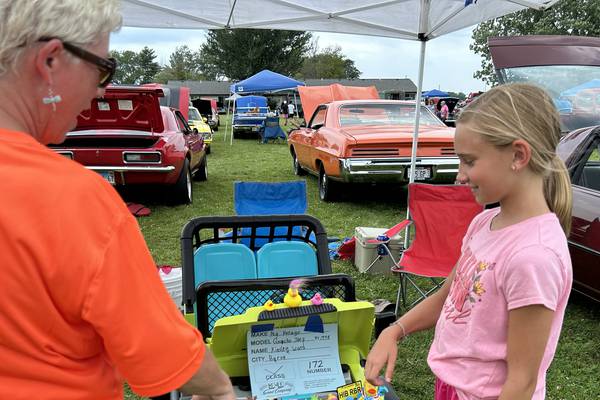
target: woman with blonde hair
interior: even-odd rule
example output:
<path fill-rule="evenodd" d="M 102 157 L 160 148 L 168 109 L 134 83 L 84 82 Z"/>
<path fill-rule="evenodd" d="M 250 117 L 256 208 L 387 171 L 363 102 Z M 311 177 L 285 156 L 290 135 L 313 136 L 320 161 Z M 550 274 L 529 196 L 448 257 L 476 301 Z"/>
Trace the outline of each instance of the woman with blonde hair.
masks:
<path fill-rule="evenodd" d="M 230 381 L 203 343 L 200 333 L 185 321 L 164 287 L 136 222 L 114 189 L 97 174 L 47 148 L 46 144 L 63 142 L 67 131 L 75 127 L 78 114 L 89 107 L 93 98 L 102 95 L 116 68 L 115 60 L 107 58 L 110 33 L 121 25 L 118 2 L 114 0 L 0 0 L 0 191 L 3 200 L 0 209 L 0 252 L 4 271 L 0 287 L 0 398 L 91 399 L 119 399 L 123 397 L 123 378 L 139 395 L 159 395 L 181 387 L 184 391 L 217 399 L 231 400 L 235 398 Z"/>
<path fill-rule="evenodd" d="M 566 237 L 569 233 L 571 221 L 571 193 L 569 177 L 564 164 L 555 152 L 560 136 L 559 116 L 549 95 L 539 88 L 528 84 L 511 84 L 496 87 L 479 97 L 463 110 L 457 123 L 455 149 L 460 161 L 457 181 L 470 186 L 477 201 L 482 204 L 500 203 L 499 207 L 486 210 L 473 220 L 464 238 L 458 263 L 440 290 L 404 315 L 382 333 L 368 356 L 365 371 L 367 379 L 374 384 L 381 384 L 380 371 L 385 367 L 385 380 L 391 380 L 397 353 L 397 341 L 410 333 L 435 327 L 435 337 L 429 353 L 428 362 L 436 378 L 435 395 L 436 400 L 479 399 L 545 399 L 546 372 L 554 356 L 572 283 L 572 272 Z"/>

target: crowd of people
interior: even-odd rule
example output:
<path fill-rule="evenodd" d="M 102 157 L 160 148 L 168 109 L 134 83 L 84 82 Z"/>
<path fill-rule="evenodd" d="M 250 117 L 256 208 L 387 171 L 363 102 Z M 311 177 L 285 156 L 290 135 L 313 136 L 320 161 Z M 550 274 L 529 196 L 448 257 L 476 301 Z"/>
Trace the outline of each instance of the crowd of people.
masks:
<path fill-rule="evenodd" d="M 210 400 L 234 400 L 233 384 L 206 347 L 200 333 L 184 320 L 162 283 L 138 225 L 115 190 L 97 174 L 50 150 L 46 144 L 60 143 L 93 98 L 102 96 L 118 65 L 108 57 L 109 35 L 122 25 L 117 0 L 80 1 L 76 0 L 0 0 L 0 188 L 3 206 L 0 210 L 0 251 L 6 271 L 0 282 L 0 398 L 122 399 L 124 379 L 140 395 L 155 396 L 177 389 Z M 570 229 L 571 198 L 568 174 L 556 151 L 561 126 L 551 99 L 542 89 L 524 83 L 494 87 L 463 110 L 456 126 L 455 149 L 461 163 L 456 181 L 470 186 L 480 204 L 500 204 L 475 217 L 464 237 L 461 258 L 441 289 L 401 317 L 380 334 L 366 360 L 365 375 L 370 382 L 379 386 L 392 379 L 399 341 L 412 333 L 435 327 L 435 335 L 427 360 L 436 379 L 435 399 L 544 399 L 546 383 L 545 376 L 556 349 L 572 279 L 566 236 Z M 293 104 L 284 101 L 280 110 L 286 120 L 297 112 Z"/>

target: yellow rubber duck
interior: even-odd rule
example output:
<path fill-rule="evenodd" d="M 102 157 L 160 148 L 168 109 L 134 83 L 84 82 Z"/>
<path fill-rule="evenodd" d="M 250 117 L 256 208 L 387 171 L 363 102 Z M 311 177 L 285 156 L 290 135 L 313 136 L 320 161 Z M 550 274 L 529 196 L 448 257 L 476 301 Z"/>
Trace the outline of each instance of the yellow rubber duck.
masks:
<path fill-rule="evenodd" d="M 300 306 L 303 300 L 300 294 L 299 289 L 302 283 L 301 279 L 296 279 L 291 281 L 287 293 L 284 297 L 283 301 L 287 306 L 291 308 Z"/>
<path fill-rule="evenodd" d="M 267 311 L 273 311 L 275 308 L 275 304 L 272 300 L 268 300 L 263 306 L 263 308 Z"/>

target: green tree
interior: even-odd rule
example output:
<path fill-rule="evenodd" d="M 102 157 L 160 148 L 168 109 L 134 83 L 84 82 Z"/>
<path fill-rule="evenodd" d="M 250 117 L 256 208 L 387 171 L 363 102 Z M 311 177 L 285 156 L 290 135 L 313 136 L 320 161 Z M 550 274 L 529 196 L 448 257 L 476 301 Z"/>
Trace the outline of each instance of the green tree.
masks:
<path fill-rule="evenodd" d="M 155 61 L 156 57 L 154 50 L 149 48 L 146 45 L 137 55 L 139 69 L 140 71 L 139 83 L 141 84 L 154 82 L 157 74 L 161 68 L 158 62 Z"/>
<path fill-rule="evenodd" d="M 119 84 L 140 84 L 153 82 L 157 73 L 160 69 L 160 65 L 154 60 L 156 58 L 155 51 L 145 46 L 139 53 L 129 50 L 111 52 L 111 56 L 117 60 L 118 65 L 112 82 Z"/>
<path fill-rule="evenodd" d="M 164 67 L 157 75 L 157 81 L 161 83 L 165 83 L 169 80 L 202 80 L 204 77 L 200 69 L 199 54 L 193 51 L 186 45 L 175 47 L 175 51 L 169 56 L 169 64 Z"/>
<path fill-rule="evenodd" d="M 491 60 L 487 43 L 488 37 L 501 36 L 536 35 L 560 35 L 591 36 L 596 37 L 600 36 L 600 0 L 561 0 L 547 10 L 539 11 L 529 9 L 481 23 L 473 32 L 470 49 L 482 56 L 481 69 L 474 73 L 474 77 L 481 79 L 492 86 L 497 82 L 495 72 Z"/>
<path fill-rule="evenodd" d="M 303 59 L 302 67 L 298 76 L 302 79 L 355 79 L 359 78 L 361 73 L 355 66 L 353 61 L 345 57 L 340 46 L 327 47 L 321 52 L 318 51 L 318 46 L 315 42 L 313 45 L 313 51 Z"/>
<path fill-rule="evenodd" d="M 294 31 L 274 30 L 237 29 L 233 30 L 212 30 L 208 32 L 206 41 L 201 48 L 199 53 L 198 67 L 210 78 L 228 78 L 234 80 L 244 79 L 264 69 L 268 69 L 288 76 L 295 75 L 301 69 L 301 61 L 306 53 L 310 49 L 311 33 Z"/>
<path fill-rule="evenodd" d="M 137 62 L 137 52 L 129 50 L 122 51 L 112 51 L 109 55 L 117 60 L 117 68 L 113 77 L 112 82 L 116 84 L 135 84 L 139 79 L 139 70 Z"/>

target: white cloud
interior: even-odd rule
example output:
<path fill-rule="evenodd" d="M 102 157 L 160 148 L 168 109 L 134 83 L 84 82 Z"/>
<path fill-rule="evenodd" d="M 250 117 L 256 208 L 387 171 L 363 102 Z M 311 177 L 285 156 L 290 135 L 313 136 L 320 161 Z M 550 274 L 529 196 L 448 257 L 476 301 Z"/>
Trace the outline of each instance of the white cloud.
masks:
<path fill-rule="evenodd" d="M 320 48 L 336 45 L 340 46 L 344 55 L 354 61 L 356 66 L 362 73 L 361 78 L 409 78 L 417 84 L 420 47 L 420 42 L 380 37 L 324 33 L 315 33 Z M 436 89 L 467 92 L 486 89 L 484 82 L 472 78 L 474 72 L 480 68 L 481 58 L 469 50 L 472 28 L 468 28 L 427 42 L 423 86 L 423 90 Z M 186 45 L 193 50 L 198 49 L 205 39 L 205 30 L 150 29 L 136 28 L 126 28 L 111 36 L 111 49 L 120 50 L 133 50 L 138 51 L 145 46 L 154 49 L 161 64 L 166 64 L 171 53 L 177 46 Z"/>

